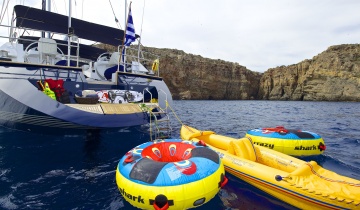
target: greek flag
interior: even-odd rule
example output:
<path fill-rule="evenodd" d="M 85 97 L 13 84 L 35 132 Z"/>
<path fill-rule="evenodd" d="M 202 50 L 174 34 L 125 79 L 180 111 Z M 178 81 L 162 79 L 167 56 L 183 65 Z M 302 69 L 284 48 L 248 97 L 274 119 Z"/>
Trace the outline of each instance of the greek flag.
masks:
<path fill-rule="evenodd" d="M 134 26 L 133 21 L 131 10 L 131 6 L 129 9 L 128 21 L 127 24 L 125 40 L 124 45 L 126 46 L 130 46 L 131 43 L 135 41 L 136 37 L 135 39 L 135 30 Z"/>

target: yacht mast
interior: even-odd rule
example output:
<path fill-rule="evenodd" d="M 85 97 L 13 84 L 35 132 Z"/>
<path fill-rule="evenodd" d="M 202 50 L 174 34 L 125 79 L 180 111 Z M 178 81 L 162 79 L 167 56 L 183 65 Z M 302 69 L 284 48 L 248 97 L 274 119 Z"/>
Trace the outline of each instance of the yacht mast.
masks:
<path fill-rule="evenodd" d="M 47 0 L 42 0 L 42 10 L 51 12 L 51 0 L 45 1 Z M 42 31 L 41 33 L 41 37 L 44 38 L 45 38 L 45 31 Z M 51 37 L 50 32 L 47 32 L 47 38 L 50 38 Z"/>
<path fill-rule="evenodd" d="M 46 0 L 42 0 L 42 10 L 45 10 L 46 12 Z M 45 33 L 43 30 L 41 33 L 41 37 L 44 38 L 45 37 Z"/>
<path fill-rule="evenodd" d="M 71 0 L 69 0 L 69 9 L 68 26 L 68 51 L 67 62 L 67 66 L 70 66 L 70 60 L 71 48 L 70 43 L 71 45 L 71 38 L 74 32 L 71 26 L 71 9 L 72 7 Z"/>
<path fill-rule="evenodd" d="M 47 5 L 47 11 L 51 12 L 51 0 L 48 0 Z M 49 38 L 51 38 L 51 35 L 49 31 L 47 34 L 48 39 Z"/>

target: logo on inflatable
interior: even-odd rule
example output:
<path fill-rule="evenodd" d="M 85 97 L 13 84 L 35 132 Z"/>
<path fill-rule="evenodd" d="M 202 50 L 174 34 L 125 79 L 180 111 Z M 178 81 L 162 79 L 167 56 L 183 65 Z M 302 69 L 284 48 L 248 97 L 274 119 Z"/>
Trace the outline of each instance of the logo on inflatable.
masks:
<path fill-rule="evenodd" d="M 126 197 L 131 200 L 136 201 L 136 199 L 138 203 L 143 203 L 144 205 L 144 198 L 141 197 L 141 195 L 137 196 L 134 196 L 124 191 L 126 190 L 124 189 L 119 188 L 120 193 L 124 196 L 122 197 Z"/>
<path fill-rule="evenodd" d="M 317 150 L 317 147 L 315 145 L 309 146 L 306 147 L 301 145 L 302 146 L 295 146 L 294 150 Z"/>
<path fill-rule="evenodd" d="M 259 142 L 254 142 L 254 144 L 261 146 L 271 148 L 269 149 L 274 149 L 274 144 L 265 143 Z"/>

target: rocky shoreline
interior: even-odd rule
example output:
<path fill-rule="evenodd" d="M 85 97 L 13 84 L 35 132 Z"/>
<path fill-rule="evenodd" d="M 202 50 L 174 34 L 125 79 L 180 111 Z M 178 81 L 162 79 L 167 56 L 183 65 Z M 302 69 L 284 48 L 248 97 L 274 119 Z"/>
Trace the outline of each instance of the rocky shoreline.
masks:
<path fill-rule="evenodd" d="M 145 50 L 160 55 L 160 72 L 172 93 L 175 100 L 183 99 L 184 100 L 283 100 L 306 101 L 360 101 L 360 44 L 345 44 L 328 47 L 328 49 L 310 59 L 304 60 L 296 64 L 271 68 L 262 73 L 252 71 L 237 63 L 229 62 L 218 59 L 212 59 L 204 58 L 199 55 L 188 54 L 181 50 L 169 49 L 161 49 L 146 47 Z"/>

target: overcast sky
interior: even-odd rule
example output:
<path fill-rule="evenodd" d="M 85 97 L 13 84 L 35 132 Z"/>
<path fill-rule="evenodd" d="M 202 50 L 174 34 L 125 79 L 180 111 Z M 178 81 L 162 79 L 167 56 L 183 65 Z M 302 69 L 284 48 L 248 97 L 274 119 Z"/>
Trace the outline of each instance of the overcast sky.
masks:
<path fill-rule="evenodd" d="M 142 44 L 149 47 L 178 49 L 193 54 L 208 58 L 217 59 L 238 63 L 253 71 L 263 72 L 270 68 L 297 63 L 305 59 L 310 59 L 333 45 L 360 43 L 360 0 L 239 0 L 146 0 L 132 0 L 132 12 L 136 33 L 142 36 Z M 123 30 L 125 24 L 124 17 L 124 0 L 72 0 L 72 16 L 88 21 L 110 26 L 117 27 L 112 8 Z M 67 13 L 69 0 L 52 0 L 52 10 L 63 14 Z M 40 0 L 10 0 L 10 5 L 17 3 L 40 8 Z M 131 0 L 127 0 L 128 5 Z"/>

